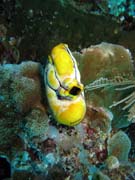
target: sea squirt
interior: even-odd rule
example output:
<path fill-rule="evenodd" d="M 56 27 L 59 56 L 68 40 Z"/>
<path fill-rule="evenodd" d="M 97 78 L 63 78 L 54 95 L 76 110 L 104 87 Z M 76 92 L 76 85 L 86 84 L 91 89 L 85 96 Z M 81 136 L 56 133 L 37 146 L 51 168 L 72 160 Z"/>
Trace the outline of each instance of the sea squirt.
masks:
<path fill-rule="evenodd" d="M 60 123 L 65 125 L 72 126 L 79 124 L 82 120 L 85 114 L 86 110 L 86 106 L 84 96 L 84 89 L 83 85 L 80 80 L 80 73 L 77 66 L 77 63 L 70 50 L 69 49 L 67 44 L 60 43 L 52 49 L 51 53 L 48 59 L 47 66 L 46 64 L 44 75 L 46 94 L 48 100 L 49 106 L 55 120 Z"/>

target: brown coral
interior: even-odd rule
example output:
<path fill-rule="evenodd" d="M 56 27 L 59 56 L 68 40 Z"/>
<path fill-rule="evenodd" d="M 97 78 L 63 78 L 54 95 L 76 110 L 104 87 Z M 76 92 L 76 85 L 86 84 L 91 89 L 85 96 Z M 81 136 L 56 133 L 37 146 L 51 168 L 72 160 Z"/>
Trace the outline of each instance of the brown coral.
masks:
<path fill-rule="evenodd" d="M 47 119 L 48 119 L 45 108 L 41 101 L 42 101 L 41 87 L 40 78 L 40 64 L 32 62 L 25 62 L 19 65 L 7 64 L 0 66 L 0 85 L 1 89 L 0 102 L 0 152 L 7 154 L 12 154 L 12 150 L 15 148 L 20 148 L 22 147 L 21 143 L 16 143 L 21 133 L 22 129 L 22 123 L 23 125 L 25 120 L 25 123 L 25 133 L 29 135 L 29 138 L 39 136 L 39 137 L 44 136 L 44 132 L 46 131 L 47 123 Z"/>
<path fill-rule="evenodd" d="M 100 107 L 95 107 L 91 105 L 87 106 L 86 116 L 85 117 L 90 127 L 96 130 L 98 126 L 98 128 L 101 128 L 99 129 L 105 132 L 108 132 L 110 130 L 111 124 L 111 120 L 112 120 L 110 116 L 109 118 L 109 113 L 104 109 Z"/>
<path fill-rule="evenodd" d="M 82 53 L 80 56 L 80 61 L 79 59 L 80 64 L 80 68 L 82 81 L 84 84 L 87 84 L 93 81 L 102 77 L 107 78 L 112 78 L 115 76 L 123 74 L 128 74 L 132 72 L 133 68 L 132 60 L 131 55 L 128 49 L 126 49 L 122 46 L 109 43 L 101 43 L 101 44 L 89 47 L 90 48 L 84 49 L 83 48 Z"/>
<path fill-rule="evenodd" d="M 41 109 L 43 111 L 45 111 L 43 106 L 41 103 L 41 94 L 40 75 L 40 64 L 32 62 L 26 62 L 24 63 L 19 64 L 21 65 L 16 65 L 16 70 L 15 72 L 13 68 L 13 71 L 11 75 L 11 78 L 13 78 L 13 82 L 12 82 L 11 86 L 13 97 L 13 101 L 16 106 L 17 111 L 22 112 L 27 112 L 33 108 L 37 107 Z"/>
<path fill-rule="evenodd" d="M 76 54 L 76 58 L 78 58 L 80 65 L 80 69 L 82 76 L 82 83 L 83 81 L 85 85 L 86 83 L 85 89 L 86 97 L 87 101 L 94 105 L 95 106 L 110 108 L 114 108 L 117 115 L 115 116 L 119 117 L 120 113 L 115 108 L 115 106 L 121 105 L 119 106 L 125 114 L 128 109 L 129 113 L 128 119 L 130 120 L 133 119 L 134 115 L 134 111 L 132 107 L 134 105 L 135 101 L 134 91 L 135 85 L 134 69 L 132 57 L 130 51 L 122 46 L 108 43 L 101 43 L 101 44 L 93 46 L 89 48 L 85 49 L 82 50 L 82 54 Z M 128 90 L 130 94 L 127 95 Z M 99 87 L 101 89 L 98 91 Z"/>

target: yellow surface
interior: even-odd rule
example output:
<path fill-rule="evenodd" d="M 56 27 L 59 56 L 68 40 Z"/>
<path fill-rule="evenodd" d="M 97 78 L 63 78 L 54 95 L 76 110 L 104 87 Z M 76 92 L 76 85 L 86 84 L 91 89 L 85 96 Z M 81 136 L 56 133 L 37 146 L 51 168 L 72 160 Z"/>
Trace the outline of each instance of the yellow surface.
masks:
<path fill-rule="evenodd" d="M 75 63 L 69 53 L 68 53 L 66 48 L 69 47 L 65 44 L 60 44 L 53 48 L 53 49 L 51 53 L 51 58 L 49 58 L 49 61 L 47 66 L 48 70 L 47 72 L 48 85 L 46 82 L 46 91 L 49 104 L 54 117 L 58 122 L 65 125 L 72 126 L 76 125 L 81 122 L 84 116 L 86 111 L 86 107 L 85 100 L 83 94 L 83 84 L 80 83 L 80 78 L 76 79 L 74 71 L 79 72 L 76 65 L 75 67 L 74 64 Z M 74 93 L 74 89 L 76 90 L 77 88 L 77 93 Z M 73 95 L 71 92 L 72 87 L 73 89 Z M 60 94 L 59 95 L 58 97 L 56 93 Z M 59 99 L 59 97 L 60 96 L 63 98 Z M 57 73 L 57 78 L 56 76 Z"/>
<path fill-rule="evenodd" d="M 85 114 L 86 109 L 85 108 L 85 104 L 84 102 L 80 100 L 80 101 L 73 104 L 72 103 L 68 106 L 67 107 L 65 110 L 59 113 L 58 113 L 56 117 L 57 117 L 59 123 L 71 126 L 77 125 L 83 118 Z"/>
<path fill-rule="evenodd" d="M 67 76 L 71 75 L 74 71 L 73 62 L 71 59 L 71 57 L 66 50 L 67 45 L 63 44 L 60 44 L 58 45 L 52 49 L 51 56 L 54 63 L 56 69 L 59 75 L 63 75 Z"/>
<path fill-rule="evenodd" d="M 55 75 L 54 68 L 53 69 L 52 65 L 50 65 L 50 70 L 48 71 L 47 78 L 50 85 L 53 89 L 58 89 L 59 85 L 59 83 Z"/>
<path fill-rule="evenodd" d="M 84 116 L 86 111 L 86 107 L 84 99 L 81 95 L 77 98 L 75 100 L 69 101 L 68 100 L 60 101 L 52 90 L 48 92 L 50 93 L 48 94 L 51 99 L 49 101 L 50 107 L 55 118 L 59 123 L 64 124 L 69 126 L 73 126 L 78 124 L 82 120 Z"/>

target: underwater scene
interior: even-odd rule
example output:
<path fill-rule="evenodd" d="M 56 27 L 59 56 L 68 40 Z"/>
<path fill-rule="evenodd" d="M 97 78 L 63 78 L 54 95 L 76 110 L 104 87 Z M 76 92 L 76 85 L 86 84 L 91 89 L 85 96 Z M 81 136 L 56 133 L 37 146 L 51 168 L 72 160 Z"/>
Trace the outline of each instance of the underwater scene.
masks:
<path fill-rule="evenodd" d="M 135 0 L 1 0 L 0 3 L 0 180 L 135 180 Z"/>

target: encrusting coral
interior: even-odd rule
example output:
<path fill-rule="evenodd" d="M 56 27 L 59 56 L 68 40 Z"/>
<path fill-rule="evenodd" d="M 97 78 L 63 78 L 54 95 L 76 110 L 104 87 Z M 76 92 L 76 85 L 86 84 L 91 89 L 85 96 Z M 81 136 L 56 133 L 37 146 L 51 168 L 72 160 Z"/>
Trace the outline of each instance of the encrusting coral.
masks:
<path fill-rule="evenodd" d="M 3 95 L 3 98 L 5 98 L 4 97 L 3 93 L 7 91 L 9 93 L 6 95 L 11 95 L 9 98 L 9 103 L 13 105 L 15 109 L 14 110 L 21 113 L 27 112 L 33 107 L 42 107 L 41 102 L 41 95 L 40 76 L 40 64 L 32 62 L 24 62 L 26 63 L 22 63 L 19 65 L 6 64 L 2 66 L 0 66 L 0 70 L 1 88 L 1 96 Z"/>
<path fill-rule="evenodd" d="M 25 125 L 29 131 L 29 132 L 33 131 L 36 133 L 32 136 L 40 136 L 46 128 L 45 124 L 48 117 L 47 117 L 45 108 L 41 101 L 42 101 L 41 85 L 40 82 L 41 81 L 40 76 L 40 65 L 41 64 L 32 62 L 28 61 L 30 62 L 24 62 L 18 65 L 9 64 L 1 65 L 0 68 L 0 90 L 1 88 L 0 95 L 0 125 L 1 123 L 0 130 L 0 150 L 1 152 L 5 152 L 5 155 L 8 151 L 8 154 L 12 152 L 12 146 L 14 147 L 21 146 L 22 148 L 22 144 L 20 140 L 18 142 L 20 129 Z M 16 145 L 13 143 L 16 142 Z M 10 147 L 10 152 L 9 150 Z"/>

